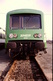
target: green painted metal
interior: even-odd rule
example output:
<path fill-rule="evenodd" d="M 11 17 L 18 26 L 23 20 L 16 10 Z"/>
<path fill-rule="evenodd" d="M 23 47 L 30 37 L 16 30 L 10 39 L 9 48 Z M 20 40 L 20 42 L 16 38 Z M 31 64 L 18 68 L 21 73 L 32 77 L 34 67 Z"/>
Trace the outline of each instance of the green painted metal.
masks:
<path fill-rule="evenodd" d="M 10 40 L 43 40 L 44 42 L 44 17 L 43 12 L 42 12 L 38 10 L 30 9 L 17 9 L 19 10 L 14 10 L 7 13 L 7 15 L 6 19 L 7 17 L 6 22 L 6 43 Z M 11 14 L 26 14 L 24 13 L 29 14 L 27 13 L 34 14 L 40 14 L 41 15 L 41 19 L 42 29 L 22 29 L 14 30 L 10 29 L 9 24 L 9 19 Z M 34 38 L 34 36 L 33 35 L 37 33 L 41 33 L 42 35 L 42 37 L 40 38 Z M 9 34 L 11 33 L 15 34 L 16 33 L 17 34 L 17 38 L 9 38 Z"/>
<path fill-rule="evenodd" d="M 8 15 L 13 14 L 21 14 L 30 13 L 33 14 L 31 13 L 36 14 L 42 14 L 44 13 L 38 10 L 32 9 L 17 9 L 19 10 L 14 10 L 7 13 Z"/>
<path fill-rule="evenodd" d="M 9 30 L 7 36 L 8 40 L 43 40 L 43 38 L 44 40 L 43 33 L 42 29 L 37 30 L 31 29 L 23 29 L 25 30 L 21 29 L 23 30 Z M 9 34 L 11 33 L 15 34 L 16 33 L 17 34 L 17 38 L 11 38 L 13 39 L 9 38 Z M 34 34 L 36 34 L 37 33 L 41 33 L 42 35 L 42 37 L 40 38 L 34 38 Z"/>

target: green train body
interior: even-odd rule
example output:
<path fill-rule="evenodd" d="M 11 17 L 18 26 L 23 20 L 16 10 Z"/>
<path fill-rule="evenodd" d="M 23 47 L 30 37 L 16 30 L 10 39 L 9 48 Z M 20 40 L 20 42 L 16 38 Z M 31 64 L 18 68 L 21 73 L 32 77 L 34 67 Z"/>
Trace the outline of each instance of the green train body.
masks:
<path fill-rule="evenodd" d="M 44 35 L 44 20 L 43 16 L 44 18 L 43 12 L 39 11 L 40 10 L 26 9 L 17 9 L 19 10 L 14 10 L 7 13 L 7 15 L 6 19 L 7 17 L 6 22 L 6 49 L 10 50 L 9 53 L 10 55 L 11 51 L 13 53 L 20 54 L 20 56 L 22 51 L 23 53 L 23 54 L 27 51 L 29 54 L 30 52 L 33 56 L 34 54 L 31 53 L 34 53 L 35 52 L 36 54 L 38 50 L 42 51 L 43 50 L 46 48 L 46 41 Z M 31 51 L 33 50 L 33 52 Z"/>

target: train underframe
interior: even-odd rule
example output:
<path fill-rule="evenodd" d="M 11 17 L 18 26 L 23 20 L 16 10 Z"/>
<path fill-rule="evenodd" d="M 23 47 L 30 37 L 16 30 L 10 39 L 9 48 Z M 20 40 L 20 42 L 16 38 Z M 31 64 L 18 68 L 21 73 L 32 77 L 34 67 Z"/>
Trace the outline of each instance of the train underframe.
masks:
<path fill-rule="evenodd" d="M 28 56 L 36 56 L 36 54 L 40 51 L 44 51 L 46 54 L 46 49 L 43 41 L 9 41 L 7 44 L 6 52 L 8 52 L 10 57 L 22 56 L 20 57 L 25 56 L 27 57 Z"/>

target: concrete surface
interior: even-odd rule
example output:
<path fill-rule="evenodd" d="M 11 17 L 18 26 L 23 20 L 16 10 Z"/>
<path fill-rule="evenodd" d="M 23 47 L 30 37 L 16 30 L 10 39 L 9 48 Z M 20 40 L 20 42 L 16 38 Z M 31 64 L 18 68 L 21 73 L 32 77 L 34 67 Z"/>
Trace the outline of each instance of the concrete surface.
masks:
<path fill-rule="evenodd" d="M 48 80 L 48 81 L 52 81 L 52 44 L 47 44 L 47 53 L 45 54 L 44 52 L 39 52 L 39 53 L 35 58 L 38 63 L 39 64 L 41 68 Z M 41 53 L 41 55 L 39 54 Z"/>
<path fill-rule="evenodd" d="M 0 77 L 4 71 L 7 67 L 10 62 L 10 59 L 8 55 L 6 54 L 5 53 L 5 49 L 1 50 L 0 51 Z"/>
<path fill-rule="evenodd" d="M 0 43 L 5 43 L 5 39 L 0 39 Z"/>

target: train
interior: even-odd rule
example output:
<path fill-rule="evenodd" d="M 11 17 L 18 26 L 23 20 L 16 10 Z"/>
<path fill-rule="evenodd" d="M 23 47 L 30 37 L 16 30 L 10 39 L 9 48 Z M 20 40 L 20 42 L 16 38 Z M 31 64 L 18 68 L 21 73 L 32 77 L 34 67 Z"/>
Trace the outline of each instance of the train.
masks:
<path fill-rule="evenodd" d="M 5 34 L 1 33 L 0 34 L 0 39 L 5 39 Z M 2 41 L 1 40 L 1 42 L 2 42 Z"/>
<path fill-rule="evenodd" d="M 1 33 L 0 33 L 0 50 L 1 50 L 5 48 L 5 34 Z"/>
<path fill-rule="evenodd" d="M 42 11 L 33 9 L 16 9 L 18 10 L 13 10 L 8 12 L 6 18 L 6 33 L 5 46 L 6 50 L 11 58 L 12 57 L 19 55 L 20 56 L 36 56 L 36 54 L 40 51 L 44 51 L 46 54 L 46 48 L 47 48 L 44 32 L 44 15 Z"/>

